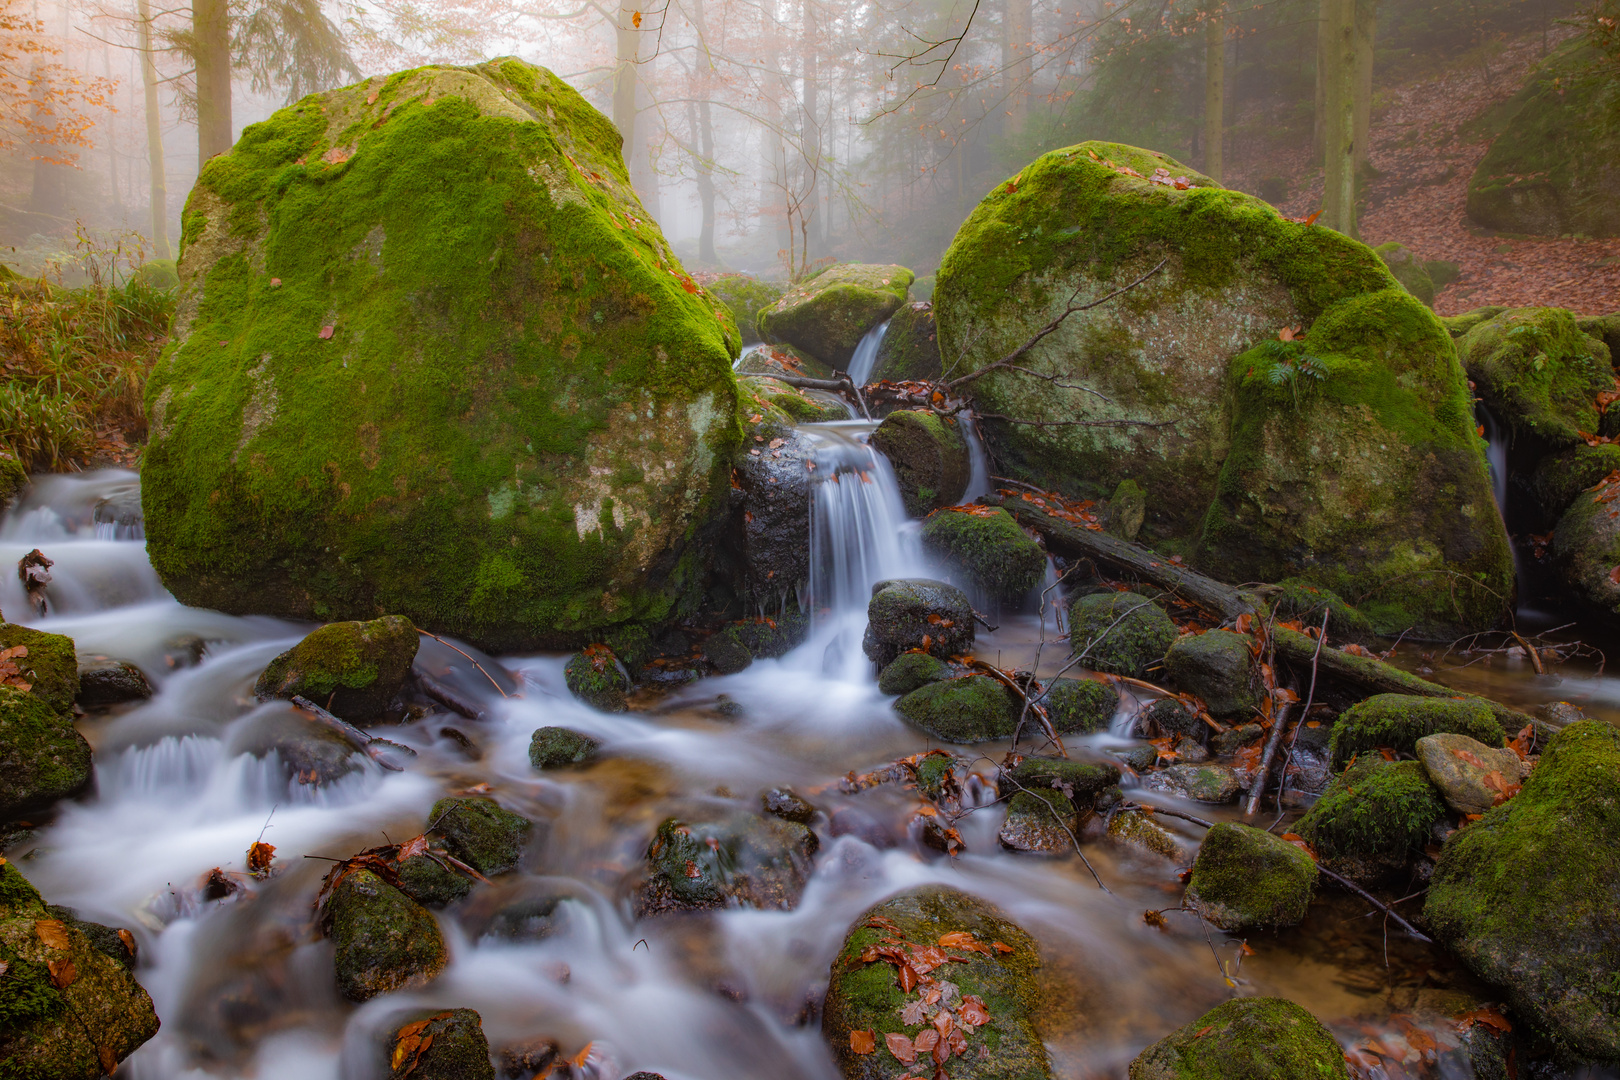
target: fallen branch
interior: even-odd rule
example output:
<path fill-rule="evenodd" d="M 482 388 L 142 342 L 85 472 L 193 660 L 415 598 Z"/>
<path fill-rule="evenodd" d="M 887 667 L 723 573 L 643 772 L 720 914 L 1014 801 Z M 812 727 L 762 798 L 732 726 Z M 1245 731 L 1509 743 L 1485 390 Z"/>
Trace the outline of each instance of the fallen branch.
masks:
<path fill-rule="evenodd" d="M 1069 758 L 1067 750 L 1055 730 L 1046 711 L 1042 706 L 1035 704 L 1020 686 L 1003 671 L 981 660 L 975 659 L 970 661 L 969 666 L 997 678 L 1018 695 L 1024 706 L 1024 713 L 1033 710 L 1045 733 L 1063 758 Z"/>
<path fill-rule="evenodd" d="M 1272 762 L 1281 743 L 1287 706 L 1283 706 L 1268 738 L 1256 778 L 1251 789 L 1244 813 L 1246 818 L 1252 819 L 1258 812 L 1267 783 Z M 1316 653 L 1312 661 L 1310 691 L 1295 726 L 1303 722 L 1313 704 L 1320 654 L 1325 641 L 1330 609 L 1325 609 L 1317 638 Z"/>
<path fill-rule="evenodd" d="M 417 669 L 415 673 L 419 686 L 426 695 L 457 714 L 469 720 L 480 721 L 488 719 L 488 713 L 456 692 L 447 685 L 424 671 Z"/>

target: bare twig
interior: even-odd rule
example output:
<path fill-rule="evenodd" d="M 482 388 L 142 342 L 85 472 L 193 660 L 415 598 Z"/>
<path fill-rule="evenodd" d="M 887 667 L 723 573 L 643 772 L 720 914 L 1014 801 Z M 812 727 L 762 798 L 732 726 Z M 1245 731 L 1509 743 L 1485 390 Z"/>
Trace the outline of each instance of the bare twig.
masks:
<path fill-rule="evenodd" d="M 402 772 L 402 767 L 386 759 L 382 752 L 374 747 L 373 743 L 379 741 L 367 733 L 301 696 L 295 696 L 290 700 L 294 706 L 313 715 L 321 723 L 335 730 L 358 749 L 365 753 L 382 767 L 391 771 Z"/>
<path fill-rule="evenodd" d="M 452 643 L 433 633 L 417 628 L 418 633 L 434 639 L 445 645 L 469 660 L 478 671 L 485 676 L 504 698 L 510 697 L 488 671 L 475 659 L 469 654 Z"/>
<path fill-rule="evenodd" d="M 1415 939 L 1433 945 L 1433 940 L 1420 932 L 1392 909 L 1357 884 L 1330 870 L 1318 863 L 1318 871 L 1371 903 L 1395 921 Z"/>
<path fill-rule="evenodd" d="M 1048 801 L 1010 776 L 1009 771 L 1003 771 L 997 781 L 1005 780 L 1018 790 L 1036 795 L 1036 800 L 1042 804 L 1053 817 L 1071 841 L 1075 853 L 1086 867 L 1100 888 L 1106 893 L 1111 893 L 1081 849 L 1078 838 L 1052 807 Z"/>
<path fill-rule="evenodd" d="M 1252 786 L 1244 812 L 1246 817 L 1251 819 L 1258 813 L 1267 783 L 1272 762 L 1281 743 L 1284 732 L 1287 705 L 1280 711 L 1268 738 L 1260 764 L 1258 773 Z M 1313 703 L 1320 653 L 1326 634 L 1330 611 L 1325 609 L 1317 641 L 1316 653 L 1313 657 L 1310 688 L 1305 705 L 1295 725 L 1303 722 Z"/>

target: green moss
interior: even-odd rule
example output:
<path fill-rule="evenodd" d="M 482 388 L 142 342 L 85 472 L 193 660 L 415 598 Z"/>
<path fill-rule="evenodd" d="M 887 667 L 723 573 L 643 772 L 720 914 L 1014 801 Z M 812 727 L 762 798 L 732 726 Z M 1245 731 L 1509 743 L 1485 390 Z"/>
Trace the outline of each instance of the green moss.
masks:
<path fill-rule="evenodd" d="M 1409 755 L 1414 754 L 1417 741 L 1425 736 L 1444 732 L 1465 735 L 1491 747 L 1505 746 L 1504 728 L 1487 704 L 1480 700 L 1456 700 L 1395 694 L 1380 694 L 1359 703 L 1342 714 L 1334 726 L 1330 741 L 1335 768 L 1344 768 L 1353 757 L 1381 747 Z"/>
<path fill-rule="evenodd" d="M 959 509 L 949 508 L 934 512 L 921 529 L 923 546 L 978 589 L 1002 605 L 1017 606 L 1042 581 L 1047 565 L 1045 551 L 1027 535 L 1007 511 L 1000 508 L 989 511 L 982 507 Z"/>
<path fill-rule="evenodd" d="M 709 282 L 704 288 L 727 306 L 744 345 L 763 340 L 755 322 L 757 313 L 775 303 L 781 298 L 784 290 L 780 285 L 740 273 L 723 275 Z"/>
<path fill-rule="evenodd" d="M 1332 590 L 1298 577 L 1285 579 L 1274 586 L 1267 597 L 1272 609 L 1283 620 L 1297 620 L 1304 626 L 1320 628 L 1326 614 L 1328 636 L 1333 640 L 1363 641 L 1375 636 L 1375 629 L 1367 617 Z"/>
<path fill-rule="evenodd" d="M 880 674 L 878 683 L 881 693 L 893 695 L 904 695 L 925 685 L 950 678 L 953 670 L 945 662 L 927 653 L 919 652 L 908 652 L 902 654 L 883 668 Z"/>
<path fill-rule="evenodd" d="M 893 467 L 907 513 L 914 517 L 923 517 L 943 507 L 955 505 L 965 492 L 970 476 L 970 460 L 966 441 L 954 418 L 948 420 L 929 410 L 897 410 L 885 418 L 871 436 L 871 445 L 886 456 Z"/>
<path fill-rule="evenodd" d="M 426 1021 L 425 1025 L 411 1032 L 420 1042 L 411 1044 L 395 1063 L 392 1046 L 389 1053 L 388 1080 L 495 1080 L 496 1073 L 478 1012 L 464 1007 L 439 1012 L 411 1014 L 413 1019 Z"/>
<path fill-rule="evenodd" d="M 1459 339 L 1476 326 L 1508 309 L 1500 305 L 1481 307 L 1456 316 L 1440 316 L 1439 320 L 1453 339 Z"/>
<path fill-rule="evenodd" d="M 1254 641 L 1246 635 L 1217 629 L 1202 634 L 1186 635 L 1176 639 L 1164 656 L 1165 671 L 1177 689 L 1199 696 L 1215 716 L 1250 716 L 1264 698 L 1264 692 L 1259 683 Z"/>
<path fill-rule="evenodd" d="M 7 963 L 7 970 L 0 977 L 0 1031 L 17 1028 L 37 1020 L 46 1020 L 58 1015 L 66 1009 L 65 999 L 52 983 L 49 971 L 44 963 L 20 959 L 10 950 L 0 946 L 0 961 Z"/>
<path fill-rule="evenodd" d="M 1073 802 L 1075 810 L 1089 810 L 1099 793 L 1119 783 L 1120 771 L 1114 764 L 1037 756 L 1027 756 L 1011 769 L 1003 771 L 998 777 L 998 794 L 1005 797 L 1023 789 L 1044 790 L 1059 790 Z"/>
<path fill-rule="evenodd" d="M 565 684 L 576 697 L 595 708 L 610 712 L 624 712 L 627 707 L 625 698 L 630 688 L 630 682 L 613 651 L 604 644 L 593 644 L 571 658 L 565 668 Z"/>
<path fill-rule="evenodd" d="M 1071 643 L 1072 651 L 1086 669 L 1140 678 L 1159 663 L 1179 635 L 1175 625 L 1155 603 L 1135 593 L 1106 592 L 1080 598 L 1070 605 Z"/>
<path fill-rule="evenodd" d="M 1581 445 L 1540 459 L 1530 480 L 1530 485 L 1543 512 L 1552 518 L 1558 517 L 1574 503 L 1582 491 L 1592 488 L 1608 474 L 1620 469 L 1620 445 L 1605 444 L 1596 446 Z"/>
<path fill-rule="evenodd" d="M 19 673 L 31 686 L 31 692 L 56 711 L 70 714 L 79 690 L 78 666 L 74 642 L 70 637 L 3 622 L 0 626 L 0 649 L 23 647 L 28 650 L 27 655 L 13 658 Z"/>
<path fill-rule="evenodd" d="M 442 907 L 461 899 L 471 892 L 473 882 L 465 876 L 447 868 L 428 855 L 419 854 L 408 857 L 394 868 L 400 891 L 411 900 L 428 907 Z"/>
<path fill-rule="evenodd" d="M 1462 360 L 1482 399 L 1494 414 L 1518 433 L 1535 435 L 1557 447 L 1581 442 L 1583 432 L 1596 432 L 1600 420 L 1594 396 L 1614 386 L 1609 346 L 1582 333 L 1572 313 L 1560 308 L 1519 308 L 1507 310 L 1473 327 L 1456 343 Z"/>
<path fill-rule="evenodd" d="M 1054 728 L 1059 735 L 1086 734 L 1107 729 L 1119 705 L 1119 693 L 1112 687 L 1096 680 L 1059 678 L 1051 681 L 1044 701 Z"/>
<path fill-rule="evenodd" d="M 1316 865 L 1309 855 L 1294 845 L 1258 828 L 1232 823 L 1219 823 L 1207 832 L 1199 851 L 1187 889 L 1187 903 L 1222 930 L 1235 933 L 1246 929 L 1292 926 L 1303 919 L 1312 899 L 1318 875 Z"/>
<path fill-rule="evenodd" d="M 1612 839 L 1620 833 L 1620 732 L 1604 722 L 1588 720 L 1569 725 L 1552 739 L 1518 795 L 1451 836 L 1441 854 L 1423 908 L 1433 935 L 1482 979 L 1506 989 L 1516 1015 L 1526 1017 L 1567 1058 L 1620 1062 L 1620 985 L 1613 976 L 1620 968 L 1620 925 L 1615 921 L 1614 883 L 1620 879 L 1620 851 Z"/>
<path fill-rule="evenodd" d="M 1297 823 L 1294 830 L 1312 846 L 1329 869 L 1354 880 L 1369 881 L 1404 867 L 1429 841 L 1431 827 L 1448 815 L 1445 805 L 1418 761 L 1387 762 L 1375 754 L 1361 757 L 1331 783 L 1326 792 Z"/>
<path fill-rule="evenodd" d="M 868 659 L 885 666 L 902 653 L 915 649 L 922 649 L 943 660 L 969 652 L 974 640 L 974 613 L 966 595 L 955 586 L 926 579 L 900 579 L 878 583 L 868 607 L 868 627 L 863 639 L 863 650 Z"/>
<path fill-rule="evenodd" d="M 943 795 L 946 782 L 954 775 L 958 762 L 954 756 L 944 751 L 936 751 L 925 754 L 915 767 L 916 783 L 919 791 L 929 798 L 938 798 Z"/>
<path fill-rule="evenodd" d="M 891 318 L 868 381 L 873 383 L 886 380 L 893 382 L 941 379 L 942 366 L 933 311 L 931 304 L 919 302 L 902 305 Z"/>
<path fill-rule="evenodd" d="M 970 743 L 1009 737 L 1013 734 L 1018 720 L 1019 708 L 1010 690 L 996 678 L 986 675 L 974 674 L 928 684 L 910 692 L 896 702 L 895 707 L 906 720 L 924 732 L 948 743 Z M 1029 722 L 1032 727 L 1039 726 L 1032 717 Z"/>
<path fill-rule="evenodd" d="M 552 73 L 507 58 L 468 68 L 426 67 L 311 97 L 246 130 L 232 151 L 208 162 L 188 202 L 174 338 L 146 386 L 152 434 L 141 471 L 148 549 L 163 581 L 187 603 L 323 620 L 391 611 L 492 648 L 575 644 L 624 624 L 656 624 L 678 615 L 701 595 L 702 560 L 684 560 L 702 519 L 726 497 L 728 457 L 740 439 L 730 361 L 737 343 L 718 302 L 686 277 L 629 186 L 613 125 Z M 620 482 L 596 471 L 605 462 L 641 465 L 640 482 Z"/>
<path fill-rule="evenodd" d="M 8 509 L 30 482 L 27 470 L 14 454 L 0 449 L 0 510 Z"/>
<path fill-rule="evenodd" d="M 303 696 L 340 716 L 358 719 L 374 717 L 384 712 L 404 686 L 419 645 L 418 632 L 409 620 L 396 615 L 370 621 L 331 623 L 312 632 L 293 648 L 274 658 L 256 682 L 255 693 L 261 699 Z"/>
<path fill-rule="evenodd" d="M 1225 1002 L 1144 1050 L 1129 1066 L 1129 1080 L 1270 1080 L 1286 1077 L 1290 1080 L 1349 1080 L 1342 1049 L 1332 1035 L 1309 1011 L 1283 998 L 1241 998 Z"/>
<path fill-rule="evenodd" d="M 89 745 L 72 724 L 71 715 L 59 712 L 38 696 L 9 687 L 0 687 L 0 821 L 43 808 L 86 789 L 92 779 L 92 757 Z"/>
<path fill-rule="evenodd" d="M 444 968 L 449 959 L 437 923 L 429 912 L 370 871 L 362 870 L 346 875 L 332 893 L 323 910 L 323 924 L 336 949 L 335 967 L 338 991 L 351 1001 L 365 1001 L 379 994 L 426 985 Z"/>
<path fill-rule="evenodd" d="M 552 769 L 585 762 L 594 756 L 600 744 L 589 736 L 561 727 L 549 726 L 537 729 L 532 735 L 529 756 L 531 764 L 536 769 Z"/>
<path fill-rule="evenodd" d="M 1378 246 L 1373 249 L 1404 289 L 1424 304 L 1432 307 L 1436 290 L 1436 286 L 1429 274 L 1425 263 L 1417 259 L 1410 249 L 1396 242 L 1390 242 Z"/>
<path fill-rule="evenodd" d="M 892 315 L 904 301 L 915 275 L 908 269 L 897 265 L 841 264 L 829 268 L 787 290 L 775 304 L 759 312 L 756 319 L 760 332 L 767 340 L 788 342 L 837 369 L 847 368 L 854 349 L 866 332 Z"/>
<path fill-rule="evenodd" d="M 787 910 L 796 906 L 805 884 L 809 859 L 819 845 L 815 835 L 803 823 L 743 812 L 715 822 L 685 822 L 672 818 L 661 823 L 647 852 L 647 875 L 636 904 L 639 915 L 679 910 L 697 910 L 739 905 L 763 909 Z"/>
<path fill-rule="evenodd" d="M 443 838 L 453 855 L 488 877 L 517 868 L 534 823 L 486 798 L 445 798 L 435 803 L 429 814 L 433 834 Z"/>
<path fill-rule="evenodd" d="M 43 898 L 16 866 L 9 862 L 0 862 L 0 916 L 5 918 L 31 916 L 43 918 L 44 904 Z"/>

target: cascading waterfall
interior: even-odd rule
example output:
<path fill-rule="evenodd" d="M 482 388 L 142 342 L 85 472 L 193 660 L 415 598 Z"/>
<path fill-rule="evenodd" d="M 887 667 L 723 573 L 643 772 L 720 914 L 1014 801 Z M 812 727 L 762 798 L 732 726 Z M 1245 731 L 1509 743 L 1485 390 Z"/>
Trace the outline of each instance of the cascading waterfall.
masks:
<path fill-rule="evenodd" d="M 968 412 L 958 414 L 962 427 L 962 431 L 968 447 L 970 464 L 969 480 L 961 501 L 972 502 L 981 496 L 991 493 L 988 458 L 977 423 Z"/>
<path fill-rule="evenodd" d="M 867 332 L 857 345 L 848 367 L 848 373 L 856 386 L 865 386 L 875 367 L 878 354 L 884 337 L 891 322 L 886 320 Z"/>
<path fill-rule="evenodd" d="M 1507 508 L 1508 460 L 1508 432 L 1482 404 L 1476 406 L 1476 416 L 1484 430 L 1487 446 L 1486 456 L 1492 478 L 1494 499 L 1505 520 Z"/>

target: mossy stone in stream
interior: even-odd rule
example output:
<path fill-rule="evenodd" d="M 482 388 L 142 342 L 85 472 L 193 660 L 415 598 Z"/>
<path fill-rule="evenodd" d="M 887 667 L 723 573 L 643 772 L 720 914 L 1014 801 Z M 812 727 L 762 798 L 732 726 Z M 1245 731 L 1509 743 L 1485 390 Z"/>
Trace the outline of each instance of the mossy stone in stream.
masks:
<path fill-rule="evenodd" d="M 473 882 L 463 875 L 447 868 L 428 855 L 420 854 L 408 857 L 394 868 L 399 882 L 398 887 L 408 898 L 427 907 L 442 907 L 460 900 L 471 892 Z"/>
<path fill-rule="evenodd" d="M 638 894 L 636 906 L 639 915 L 740 906 L 769 910 L 787 910 L 796 907 L 808 876 L 810 858 L 818 848 L 817 837 L 804 824 L 775 817 L 741 812 L 716 822 L 685 822 L 671 817 L 660 825 L 648 850 L 645 877 Z"/>
<path fill-rule="evenodd" d="M 1107 728 L 1118 708 L 1120 699 L 1118 691 L 1113 687 L 1095 680 L 1056 678 L 1048 686 L 1045 704 L 1055 730 L 1061 735 L 1078 734 L 1090 734 Z"/>
<path fill-rule="evenodd" d="M 1012 692 L 997 678 L 982 674 L 971 674 L 925 685 L 901 697 L 895 704 L 896 710 L 911 724 L 930 735 L 949 743 L 970 743 L 1010 737 L 1014 733 L 1020 708 Z M 1032 718 L 1030 724 L 1038 726 Z"/>
<path fill-rule="evenodd" d="M 7 969 L 0 981 L 0 1076 L 30 1080 L 96 1080 L 111 1070 L 106 1066 L 123 1060 L 158 1031 L 159 1021 L 150 998 L 131 973 L 129 962 L 110 954 L 85 932 L 85 928 L 108 929 L 62 917 L 66 912 L 51 909 L 14 865 L 0 860 L 0 961 Z M 72 972 L 59 988 L 49 967 L 54 964 L 61 973 Z"/>
<path fill-rule="evenodd" d="M 1138 718 L 1136 734 L 1143 737 L 1166 737 L 1185 736 L 1195 740 L 1202 740 L 1208 728 L 1198 714 L 1188 709 L 1179 699 L 1167 697 L 1156 700 L 1144 708 Z"/>
<path fill-rule="evenodd" d="M 851 264 L 834 265 L 790 287 L 774 304 L 758 312 L 756 320 L 759 331 L 767 341 L 784 341 L 809 353 L 834 368 L 846 369 L 863 335 L 893 314 L 903 304 L 915 275 L 902 265 Z"/>
<path fill-rule="evenodd" d="M 27 654 L 12 658 L 22 679 L 30 684 L 32 694 L 60 713 L 70 714 L 79 690 L 78 663 L 73 640 L 65 636 L 41 631 L 16 624 L 0 624 L 0 649 L 27 648 Z"/>
<path fill-rule="evenodd" d="M 778 787 L 762 793 L 761 800 L 761 808 L 765 813 L 806 826 L 816 813 L 816 807 L 800 796 L 790 788 Z"/>
<path fill-rule="evenodd" d="M 85 790 L 92 780 L 92 756 L 90 746 L 72 723 L 71 714 L 53 707 L 47 700 L 31 692 L 25 692 L 9 686 L 0 686 L 0 821 L 38 810 Z"/>
<path fill-rule="evenodd" d="M 1377 635 L 1370 620 L 1358 609 L 1344 600 L 1333 590 L 1298 577 L 1290 577 L 1267 589 L 1267 598 L 1275 614 L 1286 620 L 1297 620 L 1304 626 L 1321 628 L 1324 614 L 1328 617 L 1327 634 L 1331 640 L 1361 642 Z"/>
<path fill-rule="evenodd" d="M 1569 509 L 1582 492 L 1594 487 L 1608 474 L 1620 469 L 1620 445 L 1604 444 L 1596 446 L 1581 445 L 1541 458 L 1530 478 L 1530 486 L 1543 513 L 1555 520 Z M 1620 407 L 1614 411 L 1620 417 Z"/>
<path fill-rule="evenodd" d="M 1313 848 L 1326 868 L 1357 882 L 1368 883 L 1402 869 L 1422 853 L 1435 823 L 1447 817 L 1447 807 L 1419 761 L 1386 762 L 1379 754 L 1364 755 L 1337 777 L 1293 828 Z"/>
<path fill-rule="evenodd" d="M 1077 811 L 1089 810 L 1099 793 L 1119 784 L 1121 774 L 1118 766 L 1109 763 L 1032 755 L 1023 758 L 1016 766 L 999 772 L 997 784 L 998 795 L 1006 798 L 1021 790 L 1059 790 L 1073 802 Z"/>
<path fill-rule="evenodd" d="M 951 677 L 952 669 L 948 664 L 928 653 L 915 651 L 903 653 L 883 668 L 879 676 L 878 685 L 881 692 L 892 695 L 903 695 L 930 683 L 938 682 Z"/>
<path fill-rule="evenodd" d="M 1182 762 L 1148 774 L 1145 779 L 1148 785 L 1154 789 L 1172 792 L 1200 802 L 1222 804 L 1230 802 L 1241 789 L 1241 782 L 1233 769 L 1227 766 L 1213 763 Z"/>
<path fill-rule="evenodd" d="M 1349 1080 L 1342 1049 L 1330 1032 L 1307 1010 L 1284 998 L 1240 998 L 1224 1003 L 1144 1050 L 1129 1066 L 1129 1080 Z"/>
<path fill-rule="evenodd" d="M 1032 790 L 1018 792 L 1009 802 L 1007 814 L 998 833 L 998 840 L 1002 847 L 1025 853 L 1054 855 L 1065 854 L 1073 849 L 1077 823 L 1074 805 L 1062 792 L 1050 790 Z"/>
<path fill-rule="evenodd" d="M 549 726 L 537 729 L 532 735 L 529 757 L 532 766 L 537 769 L 554 769 L 585 762 L 594 756 L 600 744 L 590 737 L 563 727 Z"/>
<path fill-rule="evenodd" d="M 703 647 L 704 658 L 721 674 L 734 674 L 747 668 L 753 661 L 753 655 L 744 643 L 737 627 L 729 626 L 717 631 L 706 640 Z"/>
<path fill-rule="evenodd" d="M 967 445 L 958 424 L 924 408 L 891 412 L 871 435 L 871 445 L 886 456 L 894 470 L 906 511 L 910 516 L 921 518 L 941 508 L 954 505 L 961 500 L 970 478 L 970 460 Z"/>
<path fill-rule="evenodd" d="M 1557 447 L 1581 443 L 1581 432 L 1596 432 L 1599 422 L 1595 395 L 1614 386 L 1608 345 L 1581 332 L 1573 313 L 1560 308 L 1528 307 L 1506 310 L 1470 329 L 1457 343 L 1458 355 L 1487 407 L 1518 434 L 1534 435 Z"/>
<path fill-rule="evenodd" d="M 534 826 L 532 821 L 500 806 L 491 799 L 474 797 L 452 797 L 436 801 L 429 814 L 429 821 L 433 823 L 430 835 L 442 838 L 453 855 L 488 877 L 510 871 L 518 866 Z"/>
<path fill-rule="evenodd" d="M 284 710 L 267 710 L 246 720 L 236 731 L 231 747 L 234 752 L 252 754 L 258 757 L 275 756 L 289 779 L 306 786 L 320 786 L 332 784 L 364 769 L 366 757 L 347 737 L 325 724 L 320 723 L 289 707 Z"/>
<path fill-rule="evenodd" d="M 134 970 L 136 957 L 131 945 L 125 943 L 118 928 L 82 919 L 76 909 L 62 905 L 47 905 L 47 911 L 50 917 L 59 919 L 80 931 L 95 949 L 130 971 Z"/>
<path fill-rule="evenodd" d="M 410 620 L 396 615 L 373 620 L 330 623 L 312 632 L 290 650 L 275 657 L 256 681 L 254 691 L 259 700 L 301 696 L 347 720 L 370 720 L 382 715 L 403 689 L 419 645 L 418 632 Z"/>
<path fill-rule="evenodd" d="M 482 1029 L 480 1015 L 472 1009 L 458 1008 L 419 1016 L 401 1026 L 388 1042 L 388 1080 L 487 1080 L 495 1080 L 496 1073 L 487 1039 Z"/>
<path fill-rule="evenodd" d="M 1414 754 L 1418 739 L 1437 733 L 1462 734 L 1493 747 L 1505 746 L 1505 732 L 1488 704 L 1479 699 L 1457 700 L 1396 694 L 1380 694 L 1362 701 L 1344 712 L 1334 726 L 1330 741 L 1334 768 L 1342 769 L 1357 755 L 1384 746 L 1399 753 Z"/>
<path fill-rule="evenodd" d="M 1143 596 L 1128 592 L 1103 592 L 1082 597 L 1070 604 L 1071 644 L 1073 654 L 1087 669 L 1136 678 L 1146 677 L 1149 668 L 1159 664 L 1179 634 L 1175 625 L 1157 604 Z"/>
<path fill-rule="evenodd" d="M 1205 702 L 1212 714 L 1223 717 L 1251 715 L 1265 695 L 1259 684 L 1253 638 L 1230 631 L 1216 629 L 1200 634 L 1190 634 L 1178 638 L 1163 656 L 1166 674 L 1177 689 L 1194 694 Z"/>
<path fill-rule="evenodd" d="M 151 699 L 154 691 L 145 674 L 135 664 L 102 655 L 80 657 L 78 668 L 80 686 L 77 701 L 80 707 L 89 710 L 134 701 Z"/>
<path fill-rule="evenodd" d="M 956 1080 L 1047 1080 L 1052 1072 L 1036 1020 L 1045 1003 L 1037 942 L 990 904 L 951 888 L 930 886 L 893 897 L 867 910 L 853 925 L 833 962 L 822 1012 L 822 1032 L 846 1080 L 889 1080 L 903 1070 L 887 1048 L 887 1036 L 896 1035 L 915 1040 L 933 1018 L 923 1010 L 916 1018 L 903 1014 L 908 1007 L 917 1012 L 924 983 L 908 994 L 900 989 L 893 966 L 867 951 L 893 938 L 907 950 L 934 948 L 945 934 L 964 934 L 983 949 L 952 948 L 946 951 L 966 961 L 948 963 L 944 973 L 964 1000 L 977 997 L 990 1020 L 977 1028 L 953 1027 L 967 1038 L 965 1048 L 951 1055 L 949 1073 Z M 859 1055 L 851 1047 L 852 1032 L 872 1032 L 877 1052 Z"/>
<path fill-rule="evenodd" d="M 966 594 L 951 584 L 926 579 L 897 579 L 876 583 L 868 608 L 868 624 L 862 643 L 864 655 L 880 665 L 887 665 L 902 653 L 918 648 L 943 660 L 970 652 L 975 636 L 973 608 Z"/>
<path fill-rule="evenodd" d="M 1303 919 L 1312 899 L 1318 875 L 1316 863 L 1300 848 L 1266 831 L 1241 824 L 1220 823 L 1206 833 L 1193 868 L 1184 902 L 1220 929 L 1233 933 L 1253 928 L 1291 927 Z"/>
<path fill-rule="evenodd" d="M 953 779 L 958 766 L 966 764 L 948 751 L 936 750 L 923 755 L 915 767 L 915 777 L 918 790 L 925 796 L 931 799 L 937 799 L 943 797 L 948 782 Z"/>
<path fill-rule="evenodd" d="M 1594 491 L 1584 491 L 1575 497 L 1554 527 L 1552 547 L 1553 564 L 1557 582 L 1565 596 L 1612 629 L 1620 624 L 1620 585 L 1610 573 L 1620 563 L 1620 518 L 1612 517 L 1613 502 L 1620 484 L 1604 480 Z"/>
<path fill-rule="evenodd" d="M 1441 852 L 1423 909 L 1434 936 L 1480 978 L 1505 988 L 1516 1014 L 1527 1018 L 1565 1057 L 1620 1063 L 1620 921 L 1616 919 L 1616 882 L 1620 882 L 1620 731 L 1602 721 L 1582 720 L 1555 734 L 1518 795 L 1452 835 Z"/>
<path fill-rule="evenodd" d="M 363 1002 L 383 993 L 426 986 L 445 968 L 449 957 L 435 918 L 423 907 L 369 870 L 358 870 L 344 876 L 326 902 L 322 915 L 323 927 L 335 946 L 335 968 L 338 990 L 351 1001 Z"/>
<path fill-rule="evenodd" d="M 565 666 L 565 685 L 575 697 L 593 707 L 606 712 L 625 712 L 628 707 L 626 696 L 631 688 L 629 679 L 613 650 L 604 644 L 597 643 L 588 646 L 572 657 Z"/>
<path fill-rule="evenodd" d="M 922 529 L 923 547 L 999 604 L 1014 608 L 1041 582 L 1047 566 L 1045 550 L 1029 537 L 1005 509 L 973 505 L 940 509 L 928 518 Z"/>
<path fill-rule="evenodd" d="M 923 380 L 936 381 L 942 377 L 942 366 L 932 305 L 920 293 L 918 284 L 914 282 L 912 292 L 918 302 L 903 304 L 891 317 L 889 326 L 879 347 L 877 358 L 869 379 L 873 383 L 885 380 L 894 382 Z M 927 284 L 931 290 L 932 279 Z"/>

